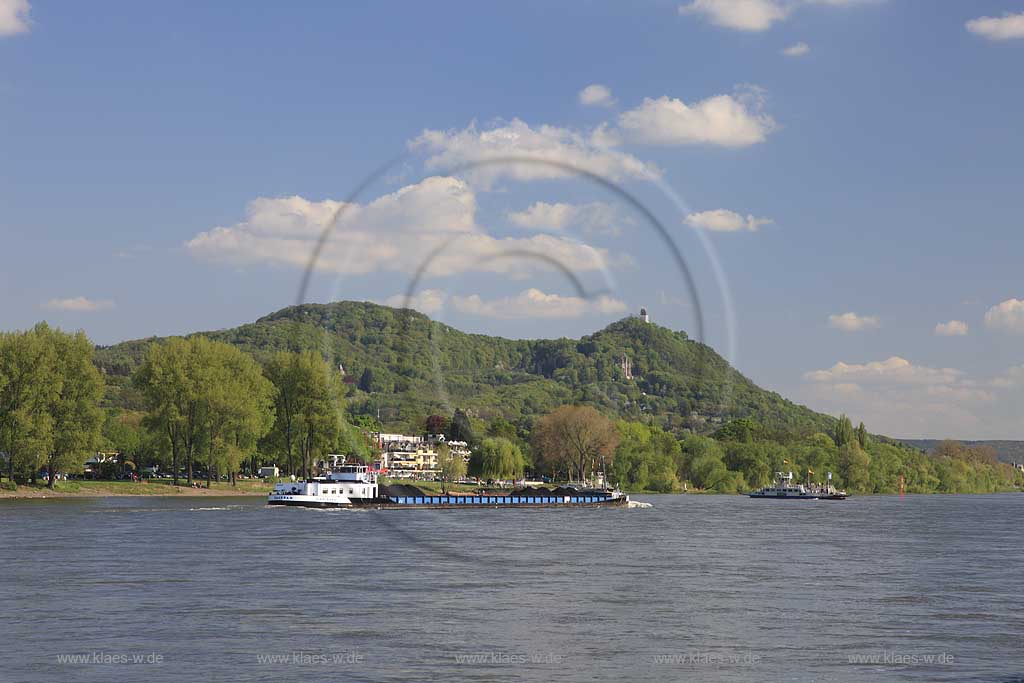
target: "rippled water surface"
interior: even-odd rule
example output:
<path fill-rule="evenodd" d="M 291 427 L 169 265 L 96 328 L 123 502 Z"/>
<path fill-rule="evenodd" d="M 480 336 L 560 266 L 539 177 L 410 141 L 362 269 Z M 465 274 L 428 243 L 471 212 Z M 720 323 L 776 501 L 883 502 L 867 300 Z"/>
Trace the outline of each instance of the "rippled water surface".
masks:
<path fill-rule="evenodd" d="M 542 680 L 547 681 L 1020 681 L 1024 675 L 1024 494 L 984 496 L 861 497 L 842 502 L 762 501 L 733 496 L 641 496 L 653 509 L 325 511 L 265 507 L 259 499 L 132 498 L 0 501 L 0 681 L 279 681 L 294 677 L 310 681 Z"/>

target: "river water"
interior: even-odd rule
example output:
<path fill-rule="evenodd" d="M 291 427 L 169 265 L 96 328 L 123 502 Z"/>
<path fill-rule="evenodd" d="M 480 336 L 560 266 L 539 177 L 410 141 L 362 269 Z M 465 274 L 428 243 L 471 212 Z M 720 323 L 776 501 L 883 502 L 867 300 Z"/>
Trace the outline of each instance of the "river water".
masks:
<path fill-rule="evenodd" d="M 751 500 L 740 496 L 633 496 L 655 504 L 651 509 L 324 511 L 266 507 L 256 498 L 136 498 L 0 501 L 0 681 L 280 681 L 295 677 L 307 681 L 982 681 L 1006 683 L 1024 678 L 1024 533 L 1024 494 L 977 496 L 856 497 L 843 502 Z"/>

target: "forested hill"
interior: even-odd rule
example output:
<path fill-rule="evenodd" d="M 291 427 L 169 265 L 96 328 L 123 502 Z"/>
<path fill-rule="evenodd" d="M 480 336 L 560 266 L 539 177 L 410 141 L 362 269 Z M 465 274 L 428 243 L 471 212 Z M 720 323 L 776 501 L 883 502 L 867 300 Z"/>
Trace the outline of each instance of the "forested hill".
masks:
<path fill-rule="evenodd" d="M 278 350 L 318 349 L 347 375 L 349 413 L 380 415 L 385 425 L 417 424 L 426 415 L 462 408 L 474 417 L 489 419 L 500 415 L 526 429 L 535 417 L 566 403 L 589 403 L 610 415 L 631 419 L 648 419 L 670 430 L 712 431 L 722 422 L 735 417 L 753 417 L 770 431 L 789 434 L 831 430 L 834 419 L 793 403 L 752 383 L 708 346 L 689 339 L 686 334 L 628 317 L 582 339 L 516 340 L 464 333 L 413 311 L 356 301 L 292 306 L 237 328 L 200 334 L 235 345 L 264 360 Z M 137 409 L 139 402 L 128 379 L 150 344 L 159 340 L 152 338 L 98 348 L 96 358 L 108 381 L 107 405 Z"/>
<path fill-rule="evenodd" d="M 1000 461 L 1011 463 L 1024 463 L 1024 441 L 1015 440 L 963 440 L 962 444 L 969 447 L 987 447 L 992 448 Z M 934 439 L 899 439 L 900 443 L 928 452 L 933 452 L 942 441 Z"/>

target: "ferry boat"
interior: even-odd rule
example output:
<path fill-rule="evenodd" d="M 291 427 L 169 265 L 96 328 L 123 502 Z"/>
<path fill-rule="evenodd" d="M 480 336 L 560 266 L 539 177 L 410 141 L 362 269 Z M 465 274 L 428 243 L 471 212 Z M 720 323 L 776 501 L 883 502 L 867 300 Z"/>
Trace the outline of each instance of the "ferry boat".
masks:
<path fill-rule="evenodd" d="M 277 483 L 268 496 L 267 505 L 275 505 L 326 508 L 343 508 L 360 507 L 377 509 L 519 507 L 561 507 L 630 506 L 629 497 L 618 490 L 559 487 L 554 489 L 536 488 L 524 488 L 512 491 L 482 491 L 465 494 L 432 495 L 410 485 L 379 485 L 376 473 L 364 465 L 345 464 L 334 466 L 328 474 L 303 481 Z"/>
<path fill-rule="evenodd" d="M 819 497 L 802 484 L 793 482 L 793 473 L 777 472 L 775 483 L 748 494 L 752 498 L 790 499 L 809 500 L 815 500 Z"/>
<path fill-rule="evenodd" d="M 823 500 L 845 500 L 848 495 L 846 491 L 840 490 L 832 485 L 832 473 L 828 471 L 827 478 L 827 482 L 824 484 L 816 483 L 812 485 L 808 480 L 808 488 L 817 495 L 818 499 Z M 808 478 L 811 475 L 809 470 Z"/>
<path fill-rule="evenodd" d="M 829 483 L 825 485 L 818 485 L 793 483 L 793 472 L 776 472 L 776 479 L 775 483 L 748 494 L 752 498 L 759 498 L 797 500 L 845 500 L 848 493 L 837 489 Z M 828 479 L 831 480 L 831 472 Z"/>

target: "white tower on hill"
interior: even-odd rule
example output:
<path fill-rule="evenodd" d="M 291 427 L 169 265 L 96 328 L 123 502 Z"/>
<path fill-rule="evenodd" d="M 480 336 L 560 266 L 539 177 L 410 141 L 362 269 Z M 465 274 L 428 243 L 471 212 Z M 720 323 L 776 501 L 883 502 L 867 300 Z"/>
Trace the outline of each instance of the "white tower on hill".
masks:
<path fill-rule="evenodd" d="M 650 319 L 646 308 L 641 308 L 640 311 L 640 317 L 645 323 L 649 323 Z"/>

